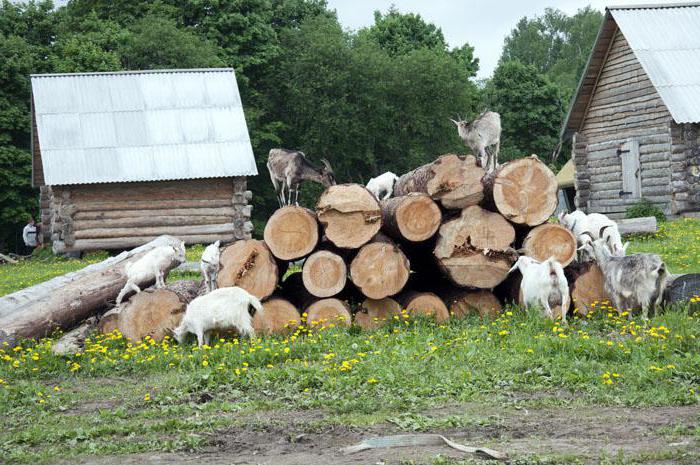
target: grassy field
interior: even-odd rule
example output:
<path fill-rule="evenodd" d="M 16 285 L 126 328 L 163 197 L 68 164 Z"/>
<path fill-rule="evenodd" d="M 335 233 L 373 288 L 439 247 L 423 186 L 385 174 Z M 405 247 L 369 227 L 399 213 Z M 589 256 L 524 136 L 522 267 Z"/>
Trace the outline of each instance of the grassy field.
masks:
<path fill-rule="evenodd" d="M 492 321 L 471 317 L 441 325 L 403 315 L 372 334 L 353 328 L 300 328 L 286 337 L 218 341 L 211 347 L 179 346 L 170 342 L 130 344 L 117 334 L 90 339 L 83 353 L 68 357 L 52 356 L 49 340 L 0 351 L 0 457 L 7 463 L 53 463 L 61 459 L 83 463 L 190 463 L 195 452 L 207 463 L 372 463 L 453 465 L 482 462 L 446 448 L 404 448 L 342 456 L 336 450 L 371 436 L 415 432 L 439 432 L 464 443 L 484 445 L 510 453 L 514 464 L 697 464 L 700 459 L 700 300 L 667 311 L 645 324 L 622 317 L 602 302 L 588 318 L 574 318 L 567 327 L 514 307 Z M 683 220 L 665 225 L 657 237 L 634 239 L 633 250 L 662 252 L 672 272 L 700 271 L 699 248 L 700 221 Z M 39 274 L 4 264 L 0 271 L 5 292 L 49 277 L 50 261 Z M 53 267 L 67 267 L 84 262 L 59 260 Z"/>

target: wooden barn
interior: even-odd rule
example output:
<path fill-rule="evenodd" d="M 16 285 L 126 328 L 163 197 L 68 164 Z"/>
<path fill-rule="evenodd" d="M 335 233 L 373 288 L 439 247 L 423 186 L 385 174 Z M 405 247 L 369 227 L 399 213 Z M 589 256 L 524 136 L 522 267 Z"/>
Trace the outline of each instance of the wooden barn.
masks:
<path fill-rule="evenodd" d="M 629 206 L 645 198 L 657 205 L 669 216 L 696 214 L 700 208 L 700 3 L 613 7 L 608 8 L 590 57 L 562 129 L 562 139 L 572 139 L 575 172 L 576 206 L 584 211 L 604 213 L 616 218 L 623 217 Z"/>
<path fill-rule="evenodd" d="M 172 234 L 190 243 L 205 243 L 217 240 L 229 241 L 251 237 L 251 192 L 247 190 L 246 176 L 256 175 L 257 171 L 234 71 L 230 69 L 184 70 L 35 75 L 31 76 L 33 132 L 33 185 L 40 188 L 41 223 L 45 242 L 51 242 L 56 253 L 129 248 L 143 244 L 162 234 Z"/>

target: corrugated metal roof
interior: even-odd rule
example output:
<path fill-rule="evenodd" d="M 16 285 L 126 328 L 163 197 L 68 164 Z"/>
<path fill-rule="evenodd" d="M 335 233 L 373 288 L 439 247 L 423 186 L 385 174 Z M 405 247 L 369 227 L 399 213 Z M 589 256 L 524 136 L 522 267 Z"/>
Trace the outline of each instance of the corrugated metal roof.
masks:
<path fill-rule="evenodd" d="M 664 5 L 619 8 L 611 7 L 609 10 L 628 42 L 631 48 L 677 123 L 691 123 L 700 122 L 700 3 L 668 6 Z"/>
<path fill-rule="evenodd" d="M 31 77 L 35 113 L 46 185 L 169 180 L 257 175 L 257 170 L 234 72 L 230 69 L 205 69 L 103 73 L 35 75 Z"/>

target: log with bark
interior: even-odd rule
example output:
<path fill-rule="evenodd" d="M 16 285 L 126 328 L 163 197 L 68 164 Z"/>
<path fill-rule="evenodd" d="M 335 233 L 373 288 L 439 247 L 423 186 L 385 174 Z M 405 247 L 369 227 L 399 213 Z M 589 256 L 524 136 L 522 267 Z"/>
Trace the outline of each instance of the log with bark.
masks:
<path fill-rule="evenodd" d="M 469 315 L 478 315 L 483 318 L 494 318 L 500 314 L 502 310 L 501 303 L 492 292 L 485 290 L 481 290 L 477 291 L 460 289 L 453 289 L 452 291 L 441 295 L 442 296 L 452 316 L 458 318 L 462 318 Z"/>
<path fill-rule="evenodd" d="M 620 234 L 654 234 L 658 232 L 657 218 L 652 216 L 650 217 L 646 217 L 616 220 Z"/>
<path fill-rule="evenodd" d="M 394 196 L 403 196 L 413 192 L 420 192 L 428 195 L 447 209 L 459 209 L 478 204 L 483 198 L 483 187 L 482 182 L 485 172 L 481 167 L 477 166 L 476 159 L 471 155 L 463 156 L 448 154 L 440 157 L 433 162 L 422 166 L 401 176 L 394 186 Z"/>
<path fill-rule="evenodd" d="M 227 247 L 220 253 L 220 262 L 221 266 L 217 280 L 218 287 L 226 287 L 237 286 L 242 288 L 261 300 L 267 298 L 275 291 L 279 277 L 279 271 L 278 264 L 264 241 L 250 239 L 238 241 Z"/>
<path fill-rule="evenodd" d="M 423 315 L 433 317 L 438 322 L 446 322 L 449 318 L 449 310 L 441 298 L 432 292 L 421 292 L 407 291 L 396 298 L 411 316 Z"/>
<path fill-rule="evenodd" d="M 319 200 L 316 208 L 318 219 L 323 226 L 326 238 L 337 247 L 349 249 L 359 248 L 370 240 L 381 229 L 381 210 L 378 202 L 370 191 L 358 184 L 333 185 L 324 191 Z"/>
<path fill-rule="evenodd" d="M 335 298 L 319 299 L 307 307 L 306 312 L 307 316 L 306 321 L 307 328 L 313 329 L 326 328 L 332 326 L 342 326 L 349 327 L 351 324 L 351 317 L 350 308 L 346 301 Z"/>
<path fill-rule="evenodd" d="M 320 298 L 325 298 L 334 296 L 341 292 L 345 287 L 347 282 L 347 266 L 342 256 L 329 250 L 320 250 L 310 255 L 305 261 L 303 266 L 302 275 L 303 282 L 305 287 L 311 295 Z"/>
<path fill-rule="evenodd" d="M 95 329 L 97 322 L 97 317 L 90 317 L 83 322 L 80 326 L 70 331 L 61 337 L 59 340 L 52 344 L 51 349 L 52 353 L 58 355 L 67 355 L 76 353 L 83 350 L 85 341 L 88 335 Z"/>
<path fill-rule="evenodd" d="M 139 341 L 148 336 L 157 342 L 159 342 L 174 329 L 178 326 L 185 313 L 188 303 L 198 296 L 202 287 L 199 281 L 184 280 L 172 283 L 163 288 L 158 289 L 154 288 L 148 289 L 135 295 L 123 305 L 118 317 L 118 328 L 124 337 L 133 341 Z"/>
<path fill-rule="evenodd" d="M 427 194 L 419 193 L 411 193 L 404 196 L 390 198 L 381 202 L 382 224 L 383 231 L 397 241 L 419 242 L 430 239 L 437 231 L 440 226 L 442 215 L 439 207 Z"/>
<path fill-rule="evenodd" d="M 319 226 L 314 212 L 305 208 L 297 206 L 285 206 L 275 211 L 268 220 L 264 229 L 264 240 L 274 256 L 282 260 L 296 260 L 307 256 L 316 248 L 319 238 Z"/>
<path fill-rule="evenodd" d="M 575 313 L 582 315 L 586 315 L 592 310 L 594 306 L 610 300 L 604 288 L 604 277 L 602 272 L 598 265 L 593 262 L 574 262 L 565 269 L 565 273 L 569 286 L 571 298 L 571 305 Z"/>
<path fill-rule="evenodd" d="M 558 224 L 550 223 L 546 223 L 530 230 L 523 242 L 522 251 L 524 254 L 541 262 L 553 257 L 564 267 L 568 266 L 576 257 L 577 249 L 577 244 L 576 239 L 572 232 L 566 228 Z"/>
<path fill-rule="evenodd" d="M 354 320 L 355 324 L 365 330 L 371 330 L 380 327 L 395 316 L 400 314 L 401 306 L 397 301 L 391 298 L 384 298 L 379 300 L 371 299 L 365 299 L 362 303 L 360 308 L 354 316 Z"/>
<path fill-rule="evenodd" d="M 164 245 L 178 245 L 179 239 L 169 236 L 162 236 L 147 244 L 77 271 L 64 275 L 0 298 L 0 342 L 14 343 L 17 338 L 38 338 L 46 336 L 55 329 L 71 329 L 107 306 L 109 302 L 114 300 L 126 281 L 124 264 L 135 261 L 153 248 Z M 173 268 L 177 265 L 174 261 L 169 269 Z"/>
<path fill-rule="evenodd" d="M 388 238 L 379 233 L 370 243 L 363 246 L 352 261 L 350 267 L 350 274 L 353 284 L 367 297 L 374 299 L 381 299 L 398 293 L 403 289 L 410 275 L 410 263 L 399 247 Z"/>
<path fill-rule="evenodd" d="M 554 173 L 536 156 L 532 156 L 511 161 L 501 166 L 484 178 L 485 206 L 491 210 L 497 211 L 514 224 L 530 226 L 536 226 L 545 222 L 554 212 L 558 202 L 557 198 L 558 186 Z"/>
<path fill-rule="evenodd" d="M 262 303 L 264 311 L 255 313 L 253 320 L 253 326 L 257 334 L 287 334 L 294 331 L 299 325 L 301 321 L 301 316 L 295 307 L 287 300 L 278 297 L 274 297 Z"/>

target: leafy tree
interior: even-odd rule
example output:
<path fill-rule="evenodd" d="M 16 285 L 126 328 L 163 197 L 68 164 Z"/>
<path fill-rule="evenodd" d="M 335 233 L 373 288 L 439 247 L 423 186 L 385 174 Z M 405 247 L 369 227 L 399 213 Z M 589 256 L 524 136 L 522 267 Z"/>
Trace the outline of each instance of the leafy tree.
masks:
<path fill-rule="evenodd" d="M 488 83 L 485 90 L 486 100 L 490 108 L 501 114 L 502 131 L 500 159 L 507 160 L 537 153 L 542 159 L 547 159 L 557 144 L 560 125 L 564 112 L 563 102 L 558 88 L 533 65 L 525 65 L 517 61 L 509 61 L 500 64 L 495 71 L 493 77 Z"/>
<path fill-rule="evenodd" d="M 374 25 L 361 31 L 359 37 L 365 36 L 374 41 L 383 49 L 393 56 L 401 55 L 417 49 L 424 48 L 443 50 L 447 50 L 447 44 L 440 28 L 430 23 L 426 23 L 420 15 L 411 13 L 405 14 L 400 13 L 393 5 L 384 16 L 380 11 L 374 11 Z"/>

